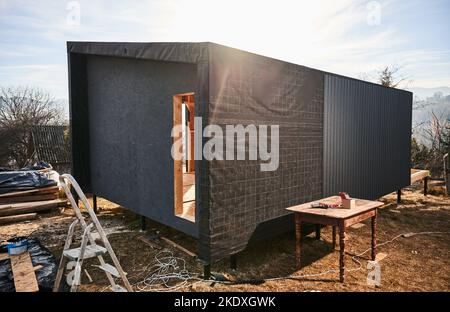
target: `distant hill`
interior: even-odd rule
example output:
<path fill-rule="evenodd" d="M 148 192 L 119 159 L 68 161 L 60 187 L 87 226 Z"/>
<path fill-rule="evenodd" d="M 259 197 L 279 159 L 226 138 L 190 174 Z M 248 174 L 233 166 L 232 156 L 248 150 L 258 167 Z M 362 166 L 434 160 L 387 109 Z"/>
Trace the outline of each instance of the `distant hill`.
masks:
<path fill-rule="evenodd" d="M 410 88 L 409 91 L 413 92 L 415 98 L 417 98 L 423 100 L 429 97 L 433 97 L 435 93 L 440 92 L 444 95 L 449 95 L 450 93 L 450 87 L 442 86 L 443 87 L 425 88 L 418 87 L 416 88 Z"/>

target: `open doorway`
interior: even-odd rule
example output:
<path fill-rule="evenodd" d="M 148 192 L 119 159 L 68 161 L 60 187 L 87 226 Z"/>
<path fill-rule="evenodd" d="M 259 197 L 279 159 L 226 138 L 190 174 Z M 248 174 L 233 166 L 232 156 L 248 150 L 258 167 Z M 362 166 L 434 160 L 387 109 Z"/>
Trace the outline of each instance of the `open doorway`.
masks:
<path fill-rule="evenodd" d="M 195 222 L 195 172 L 194 149 L 194 116 L 195 102 L 194 93 L 188 93 L 178 94 L 173 96 L 173 127 L 180 127 L 182 131 L 175 131 L 173 141 L 181 140 L 182 145 L 181 150 L 183 155 L 178 159 L 174 158 L 174 212 L 176 216 Z"/>

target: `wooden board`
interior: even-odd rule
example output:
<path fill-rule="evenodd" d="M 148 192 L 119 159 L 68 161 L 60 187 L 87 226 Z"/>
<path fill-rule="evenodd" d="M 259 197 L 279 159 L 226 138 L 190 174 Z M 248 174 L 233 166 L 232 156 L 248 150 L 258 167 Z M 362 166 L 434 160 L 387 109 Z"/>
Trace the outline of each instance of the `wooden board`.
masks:
<path fill-rule="evenodd" d="M 198 256 L 196 254 L 192 252 L 180 245 L 176 243 L 169 239 L 162 236 L 160 238 L 167 243 L 172 246 L 185 253 L 191 257 L 192 257 L 194 258 Z"/>
<path fill-rule="evenodd" d="M 37 213 L 30 213 L 26 214 L 14 215 L 10 216 L 0 217 L 0 225 L 5 224 L 25 221 L 32 220 L 37 218 Z"/>
<path fill-rule="evenodd" d="M 39 291 L 39 289 L 35 273 L 35 269 L 32 264 L 31 259 L 29 252 L 26 252 L 19 255 L 11 255 L 10 258 L 16 292 L 35 292 Z"/>
<path fill-rule="evenodd" d="M 40 188 L 36 188 L 29 190 L 13 192 L 6 193 L 4 194 L 0 194 L 0 198 L 8 197 L 21 196 L 28 194 L 43 194 L 59 192 L 59 187 L 57 186 L 49 186 L 51 187 Z"/>
<path fill-rule="evenodd" d="M 415 184 L 414 183 L 423 179 L 430 176 L 430 172 L 429 170 L 411 169 L 411 184 Z"/>
<path fill-rule="evenodd" d="M 306 214 L 318 216 L 324 216 L 337 219 L 344 219 L 352 217 L 381 206 L 385 204 L 383 202 L 366 200 L 360 199 L 356 199 L 356 208 L 349 209 L 335 208 L 330 208 L 326 209 L 322 208 L 312 208 L 311 205 L 313 202 L 334 201 L 339 201 L 341 197 L 337 196 L 332 196 L 330 197 L 311 202 L 299 205 L 286 208 L 287 210 L 295 212 L 301 212 L 302 214 Z"/>
<path fill-rule="evenodd" d="M 7 259 L 9 259 L 9 254 L 7 253 L 0 253 L 0 261 Z"/>
<path fill-rule="evenodd" d="M 154 249 L 161 250 L 162 248 L 162 246 L 156 242 L 152 241 L 146 237 L 145 236 L 141 236 L 137 238 L 149 246 Z"/>
<path fill-rule="evenodd" d="M 20 196 L 8 197 L 0 198 L 0 204 L 7 204 L 23 202 L 27 202 L 42 201 L 56 199 L 58 198 L 58 193 L 50 193 L 48 194 L 43 194 Z"/>
<path fill-rule="evenodd" d="M 55 208 L 67 204 L 67 201 L 63 199 L 57 199 L 53 200 L 36 202 L 19 203 L 7 205 L 0 205 L 0 216 L 7 216 L 20 214 L 34 212 L 47 210 Z"/>

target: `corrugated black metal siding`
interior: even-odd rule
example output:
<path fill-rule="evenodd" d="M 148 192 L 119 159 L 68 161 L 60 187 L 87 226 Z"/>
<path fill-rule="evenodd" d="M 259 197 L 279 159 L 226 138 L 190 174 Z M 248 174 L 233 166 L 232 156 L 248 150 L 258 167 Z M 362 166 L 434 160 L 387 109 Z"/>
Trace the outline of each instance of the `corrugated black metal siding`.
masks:
<path fill-rule="evenodd" d="M 336 194 L 340 191 L 345 191 L 354 197 L 374 199 L 394 191 L 410 184 L 410 150 L 412 103 L 412 93 L 339 76 L 325 75 L 324 114 L 324 196 Z"/>

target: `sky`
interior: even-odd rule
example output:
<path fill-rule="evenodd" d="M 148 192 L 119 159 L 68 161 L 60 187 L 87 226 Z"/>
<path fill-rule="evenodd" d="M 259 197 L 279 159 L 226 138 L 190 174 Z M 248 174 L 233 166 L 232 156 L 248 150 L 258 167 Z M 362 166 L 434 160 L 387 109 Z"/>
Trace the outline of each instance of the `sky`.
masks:
<path fill-rule="evenodd" d="M 377 1 L 345 0 L 323 1 L 319 0 L 295 1 L 192 0 L 116 1 L 91 0 L 69 1 L 41 1 L 0 0 L 0 86 L 36 86 L 48 91 L 57 98 L 68 100 L 66 41 L 124 41 L 128 42 L 179 41 L 210 41 L 314 68 L 358 78 L 365 77 L 375 77 L 378 70 L 387 64 L 400 67 L 401 76 L 408 79 L 407 88 L 427 88 L 450 87 L 450 0 L 395 0 Z"/>

